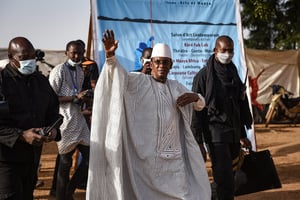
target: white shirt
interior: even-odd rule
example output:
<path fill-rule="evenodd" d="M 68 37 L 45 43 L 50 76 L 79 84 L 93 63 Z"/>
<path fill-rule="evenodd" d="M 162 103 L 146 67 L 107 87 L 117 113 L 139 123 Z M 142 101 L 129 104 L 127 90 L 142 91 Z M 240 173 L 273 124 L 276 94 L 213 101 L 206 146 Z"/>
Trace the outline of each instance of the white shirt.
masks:
<path fill-rule="evenodd" d="M 57 143 L 59 153 L 64 154 L 69 152 L 76 148 L 77 144 L 81 144 L 89 146 L 90 140 L 90 132 L 85 119 L 80 110 L 80 106 L 71 102 L 65 103 L 60 103 L 60 114 L 64 116 L 63 122 L 60 127 L 62 139 Z M 76 66 L 76 71 L 70 71 L 65 64 L 60 64 L 54 68 L 50 73 L 49 77 L 49 81 L 52 87 L 58 96 L 71 96 L 75 95 L 76 91 L 75 90 L 81 91 L 81 87 L 83 83 L 84 75 L 82 70 L 80 66 Z M 74 83 L 77 88 L 74 88 Z"/>

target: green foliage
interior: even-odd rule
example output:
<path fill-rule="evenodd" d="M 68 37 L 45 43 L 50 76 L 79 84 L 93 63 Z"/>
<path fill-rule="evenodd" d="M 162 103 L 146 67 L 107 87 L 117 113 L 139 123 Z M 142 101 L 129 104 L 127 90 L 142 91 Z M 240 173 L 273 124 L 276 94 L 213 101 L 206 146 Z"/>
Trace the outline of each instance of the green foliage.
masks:
<path fill-rule="evenodd" d="M 241 13 L 243 28 L 249 30 L 249 36 L 245 40 L 245 46 L 249 48 L 262 49 L 296 49 L 300 47 L 300 0 L 241 0 L 242 11 Z"/>
<path fill-rule="evenodd" d="M 250 0 L 250 4 L 251 2 L 254 6 L 254 14 L 255 18 L 257 18 L 263 21 L 269 21 L 275 13 L 275 10 L 273 6 L 272 8 L 272 4 L 271 1 L 265 2 L 260 1 L 256 0 Z"/>

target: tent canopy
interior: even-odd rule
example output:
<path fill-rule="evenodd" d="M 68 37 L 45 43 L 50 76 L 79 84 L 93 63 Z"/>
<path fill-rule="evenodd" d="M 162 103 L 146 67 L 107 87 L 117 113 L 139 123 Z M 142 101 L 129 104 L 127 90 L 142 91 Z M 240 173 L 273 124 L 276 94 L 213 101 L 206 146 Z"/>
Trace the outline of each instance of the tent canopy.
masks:
<path fill-rule="evenodd" d="M 257 78 L 258 90 L 257 101 L 262 104 L 269 104 L 271 100 L 271 95 L 272 91 L 270 86 L 274 84 L 279 84 L 286 88 L 288 91 L 293 92 L 295 97 L 299 95 L 299 72 L 300 50 L 291 50 L 279 51 L 265 50 L 245 49 L 246 58 L 246 62 L 248 69 L 248 75 L 252 78 L 256 78 L 259 73 L 264 69 L 264 71 L 258 79 Z"/>

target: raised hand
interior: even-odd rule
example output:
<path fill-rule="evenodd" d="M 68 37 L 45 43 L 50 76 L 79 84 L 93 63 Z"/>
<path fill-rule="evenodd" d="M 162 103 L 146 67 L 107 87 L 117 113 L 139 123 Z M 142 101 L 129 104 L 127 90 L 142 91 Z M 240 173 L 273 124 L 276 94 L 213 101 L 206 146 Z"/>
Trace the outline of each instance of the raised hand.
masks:
<path fill-rule="evenodd" d="M 114 32 L 111 30 L 105 30 L 105 32 L 103 34 L 102 41 L 106 55 L 107 58 L 111 57 L 115 55 L 115 50 L 116 50 L 118 46 L 118 42 L 120 41 L 116 40 L 115 40 L 114 36 Z"/>

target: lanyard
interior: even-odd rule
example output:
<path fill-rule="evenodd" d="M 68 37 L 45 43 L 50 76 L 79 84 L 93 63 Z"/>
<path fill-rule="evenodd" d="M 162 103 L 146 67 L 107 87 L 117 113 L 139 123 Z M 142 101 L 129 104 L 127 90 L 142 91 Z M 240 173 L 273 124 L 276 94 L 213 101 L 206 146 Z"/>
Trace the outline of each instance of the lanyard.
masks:
<path fill-rule="evenodd" d="M 65 65 L 67 68 L 71 77 L 72 83 L 74 90 L 75 94 L 78 94 L 78 90 L 77 77 L 77 70 L 75 66 L 75 78 L 72 71 L 68 65 L 69 64 L 65 64 Z"/>

